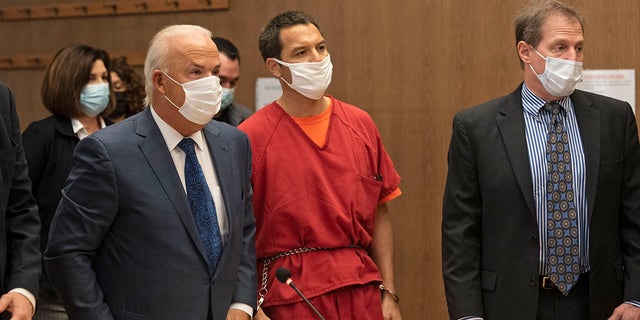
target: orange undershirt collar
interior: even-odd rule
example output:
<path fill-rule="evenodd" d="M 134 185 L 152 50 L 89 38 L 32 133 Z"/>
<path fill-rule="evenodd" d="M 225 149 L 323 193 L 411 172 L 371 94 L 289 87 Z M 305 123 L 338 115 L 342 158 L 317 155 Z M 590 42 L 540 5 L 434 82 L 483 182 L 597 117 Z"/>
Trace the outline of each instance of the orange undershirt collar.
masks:
<path fill-rule="evenodd" d="M 309 117 L 292 117 L 293 119 L 313 142 L 320 147 L 325 146 L 330 119 L 333 102 L 332 100 L 328 107 L 320 114 Z"/>

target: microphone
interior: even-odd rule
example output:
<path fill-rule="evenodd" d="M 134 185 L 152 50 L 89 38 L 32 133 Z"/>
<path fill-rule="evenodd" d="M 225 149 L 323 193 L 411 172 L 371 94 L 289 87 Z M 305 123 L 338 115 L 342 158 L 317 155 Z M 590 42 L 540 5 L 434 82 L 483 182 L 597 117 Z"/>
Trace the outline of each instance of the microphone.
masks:
<path fill-rule="evenodd" d="M 290 270 L 284 267 L 281 267 L 276 270 L 276 278 L 282 283 L 288 285 L 294 289 L 299 296 L 303 298 L 303 299 L 309 306 L 318 317 L 319 319 L 326 320 L 315 307 L 311 303 L 299 290 L 294 284 L 292 279 L 290 278 L 292 274 Z"/>

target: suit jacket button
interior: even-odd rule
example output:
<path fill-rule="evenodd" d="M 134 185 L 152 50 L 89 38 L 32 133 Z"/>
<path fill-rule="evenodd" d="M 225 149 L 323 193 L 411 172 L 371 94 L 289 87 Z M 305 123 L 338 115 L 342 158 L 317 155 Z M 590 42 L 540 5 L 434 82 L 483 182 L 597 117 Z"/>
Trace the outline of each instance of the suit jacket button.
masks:
<path fill-rule="evenodd" d="M 538 238 L 535 236 L 531 236 L 531 243 L 535 245 L 536 244 L 538 244 Z"/>
<path fill-rule="evenodd" d="M 536 279 L 535 277 L 531 277 L 530 280 L 530 286 L 535 286 L 536 284 Z"/>

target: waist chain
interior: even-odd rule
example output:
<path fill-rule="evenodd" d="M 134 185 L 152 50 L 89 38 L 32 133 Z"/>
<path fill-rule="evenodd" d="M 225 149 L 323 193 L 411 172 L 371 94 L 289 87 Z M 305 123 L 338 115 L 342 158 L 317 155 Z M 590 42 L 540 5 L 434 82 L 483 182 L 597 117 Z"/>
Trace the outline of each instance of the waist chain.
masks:
<path fill-rule="evenodd" d="M 263 302 L 264 302 L 266 294 L 268 293 L 267 285 L 268 281 L 268 274 L 269 264 L 277 259 L 289 256 L 310 252 L 332 250 L 350 248 L 363 248 L 362 246 L 355 244 L 351 244 L 346 246 L 338 247 L 303 247 L 292 249 L 288 251 L 279 253 L 262 259 L 263 265 L 261 277 L 261 287 L 258 292 L 257 310 L 258 310 Z"/>

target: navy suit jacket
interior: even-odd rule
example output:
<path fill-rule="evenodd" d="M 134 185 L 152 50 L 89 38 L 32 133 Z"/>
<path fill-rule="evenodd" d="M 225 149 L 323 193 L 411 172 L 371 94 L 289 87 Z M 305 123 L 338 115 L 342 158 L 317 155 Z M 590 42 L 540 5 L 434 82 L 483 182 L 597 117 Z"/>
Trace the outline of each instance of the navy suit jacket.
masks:
<path fill-rule="evenodd" d="M 520 86 L 511 94 L 458 113 L 455 118 L 449 153 L 449 169 L 444 197 L 442 230 L 444 283 L 451 320 L 471 315 L 482 316 L 491 320 L 512 319 L 535 320 L 538 301 L 539 238 L 531 174 L 529 163 Z M 628 103 L 577 90 L 570 97 L 574 105 L 585 156 L 587 212 L 590 232 L 590 317 L 594 320 L 606 319 L 623 300 L 640 300 L 640 148 L 635 117 Z"/>
<path fill-rule="evenodd" d="M 251 202 L 251 154 L 248 140 L 244 133 L 223 123 L 211 121 L 203 130 L 220 184 L 227 211 L 229 230 L 217 269 L 211 275 L 185 192 L 166 144 L 148 109 L 115 125 L 103 129 L 80 141 L 74 154 L 75 163 L 63 192 L 62 198 L 51 226 L 50 237 L 45 257 L 45 264 L 52 283 L 72 319 L 224 319 L 231 303 L 242 303 L 255 307 L 256 300 L 255 251 L 253 240 L 255 224 Z"/>

